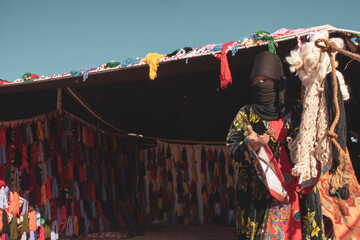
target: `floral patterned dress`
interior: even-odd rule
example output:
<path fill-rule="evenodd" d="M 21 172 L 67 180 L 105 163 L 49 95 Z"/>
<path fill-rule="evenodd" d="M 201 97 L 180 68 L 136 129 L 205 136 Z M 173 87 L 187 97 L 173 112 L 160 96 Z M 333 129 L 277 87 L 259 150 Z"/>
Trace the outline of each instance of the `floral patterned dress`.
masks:
<path fill-rule="evenodd" d="M 300 103 L 291 109 L 283 118 L 275 121 L 265 121 L 260 118 L 249 105 L 243 106 L 235 117 L 228 134 L 227 143 L 231 156 L 238 166 L 236 221 L 237 239 L 325 239 L 319 190 L 316 183 L 300 191 L 297 187 L 297 180 L 291 173 L 292 164 L 288 157 L 289 153 L 286 138 L 290 136 L 294 139 L 299 129 L 300 117 Z M 269 144 L 257 153 L 253 152 L 248 140 L 247 125 L 251 125 L 254 131 L 261 136 L 264 132 L 270 136 Z"/>

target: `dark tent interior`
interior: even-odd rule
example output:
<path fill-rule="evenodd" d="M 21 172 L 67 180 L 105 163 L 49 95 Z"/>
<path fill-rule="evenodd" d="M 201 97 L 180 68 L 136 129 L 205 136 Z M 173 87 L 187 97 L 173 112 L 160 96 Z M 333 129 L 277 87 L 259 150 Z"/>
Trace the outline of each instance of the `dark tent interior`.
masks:
<path fill-rule="evenodd" d="M 76 91 L 82 99 L 104 119 L 126 132 L 138 134 L 149 137 L 180 140 L 207 141 L 225 141 L 228 129 L 233 117 L 241 106 L 250 102 L 249 78 L 253 60 L 257 53 L 268 50 L 266 46 L 241 49 L 234 57 L 228 54 L 228 58 L 233 82 L 227 89 L 221 91 L 219 78 L 220 70 L 220 61 L 211 55 L 178 60 L 160 64 L 158 71 L 158 76 L 154 81 L 149 80 L 147 65 L 94 73 L 83 83 L 82 77 L 66 77 L 56 80 L 45 80 L 34 82 L 10 85 L 0 87 L 0 106 L 2 110 L 0 120 L 5 121 L 30 117 L 56 110 L 57 98 L 57 89 L 62 88 L 61 104 L 63 109 L 79 117 L 106 129 L 112 129 L 98 121 L 90 114 L 67 92 L 65 88 L 70 88 Z M 351 100 L 347 102 L 348 127 L 351 131 L 359 133 L 359 115 L 358 111 L 359 107 L 359 63 L 345 56 L 338 54 L 339 68 L 343 73 L 351 92 Z M 290 73 L 288 67 L 284 61 L 284 68 L 287 79 L 287 101 L 300 98 L 301 92 L 301 84 L 295 74 Z M 297 45 L 297 40 L 294 38 L 278 43 L 277 54 L 284 60 Z M 342 33 L 332 32 L 330 37 L 339 37 Z"/>

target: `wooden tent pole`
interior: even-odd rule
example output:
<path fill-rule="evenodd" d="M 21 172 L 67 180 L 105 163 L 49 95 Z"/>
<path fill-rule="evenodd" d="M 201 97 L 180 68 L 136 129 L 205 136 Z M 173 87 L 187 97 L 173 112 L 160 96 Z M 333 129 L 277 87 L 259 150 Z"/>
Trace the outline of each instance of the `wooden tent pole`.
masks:
<path fill-rule="evenodd" d="M 62 93 L 61 88 L 58 88 L 57 91 L 57 109 L 60 113 L 61 111 L 61 101 Z"/>

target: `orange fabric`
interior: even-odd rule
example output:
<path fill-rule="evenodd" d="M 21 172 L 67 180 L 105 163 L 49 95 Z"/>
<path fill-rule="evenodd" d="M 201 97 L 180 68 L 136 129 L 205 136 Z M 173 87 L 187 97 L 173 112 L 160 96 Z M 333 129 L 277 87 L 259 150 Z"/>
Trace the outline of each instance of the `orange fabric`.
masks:
<path fill-rule="evenodd" d="M 15 215 L 18 214 L 19 214 L 19 196 L 17 192 L 13 192 L 11 195 L 11 200 L 9 208 L 9 212 Z"/>
<path fill-rule="evenodd" d="M 37 227 L 36 222 L 36 214 L 35 210 L 33 210 L 29 212 L 29 231 L 36 231 Z"/>
<path fill-rule="evenodd" d="M 349 169 L 352 174 L 352 178 L 349 184 L 350 197 L 346 200 L 341 199 L 338 197 L 331 197 L 329 194 L 329 172 L 326 173 L 321 179 L 318 184 L 322 201 L 322 213 L 326 216 L 332 221 L 333 227 L 335 233 L 336 239 L 346 240 L 355 239 L 360 239 L 360 187 L 358 182 L 355 176 L 353 168 L 351 162 L 349 164 Z"/>

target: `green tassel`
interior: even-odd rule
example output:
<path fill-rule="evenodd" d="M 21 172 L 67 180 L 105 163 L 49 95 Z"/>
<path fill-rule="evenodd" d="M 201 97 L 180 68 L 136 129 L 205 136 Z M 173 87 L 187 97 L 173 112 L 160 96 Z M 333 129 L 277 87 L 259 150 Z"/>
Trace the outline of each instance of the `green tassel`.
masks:
<path fill-rule="evenodd" d="M 120 65 L 120 62 L 115 62 L 111 61 L 113 62 L 108 62 L 106 65 L 106 67 L 112 68 L 116 67 Z"/>
<path fill-rule="evenodd" d="M 45 224 L 45 217 L 44 219 L 45 215 L 45 205 L 43 205 L 42 204 L 41 209 L 40 213 L 41 211 L 40 215 L 41 213 L 40 220 L 40 224 L 43 225 Z"/>
<path fill-rule="evenodd" d="M 21 232 L 23 233 L 26 232 L 24 233 L 29 233 L 29 222 L 28 215 L 26 212 L 23 216 L 23 220 L 21 228 Z"/>
<path fill-rule="evenodd" d="M 6 170 L 6 178 L 5 182 L 6 180 L 6 185 L 10 186 L 11 185 L 12 175 L 11 167 L 7 167 Z"/>
<path fill-rule="evenodd" d="M 47 239 L 51 237 L 51 229 L 49 225 L 47 224 L 46 223 L 44 230 L 45 228 L 45 239 Z"/>
<path fill-rule="evenodd" d="M 270 36 L 270 33 L 262 30 L 258 30 L 254 35 L 254 39 L 259 40 L 268 41 L 268 45 L 269 51 L 275 54 L 276 54 L 276 50 L 275 45 L 277 45 L 277 43 L 275 43 L 275 41 L 274 37 Z M 259 36 L 262 34 L 266 34 L 261 37 Z"/>
<path fill-rule="evenodd" d="M 17 224 L 17 218 L 14 216 L 12 219 L 11 223 L 10 224 L 10 238 L 8 239 L 12 240 L 16 240 L 18 239 Z"/>
<path fill-rule="evenodd" d="M 22 75 L 22 79 L 24 79 L 24 82 L 28 82 L 32 80 L 29 80 L 29 78 L 31 75 L 31 73 L 27 73 L 29 72 L 26 73 Z"/>

